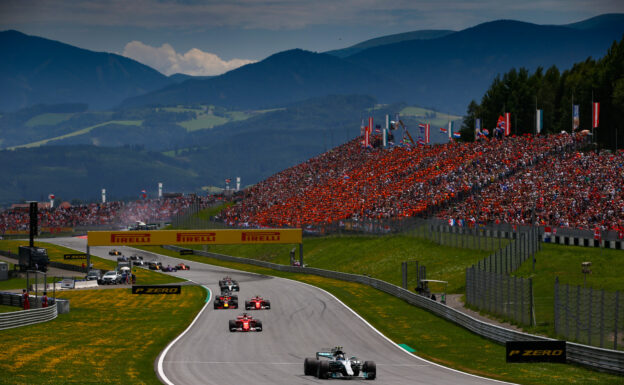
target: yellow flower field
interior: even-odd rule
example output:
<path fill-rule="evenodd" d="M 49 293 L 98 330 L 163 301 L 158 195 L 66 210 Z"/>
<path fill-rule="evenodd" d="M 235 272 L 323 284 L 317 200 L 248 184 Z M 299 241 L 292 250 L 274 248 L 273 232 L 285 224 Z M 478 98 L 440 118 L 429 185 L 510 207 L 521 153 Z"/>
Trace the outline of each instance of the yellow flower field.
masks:
<path fill-rule="evenodd" d="M 153 363 L 159 352 L 172 340 L 187 327 L 204 304 L 206 293 L 201 286 L 183 286 L 181 295 L 133 295 L 129 289 L 95 290 L 58 293 L 58 297 L 70 300 L 70 313 L 61 315 L 54 321 L 25 327 L 0 331 L 0 384 L 86 384 L 90 383 L 141 384 L 159 384 L 153 369 Z"/>

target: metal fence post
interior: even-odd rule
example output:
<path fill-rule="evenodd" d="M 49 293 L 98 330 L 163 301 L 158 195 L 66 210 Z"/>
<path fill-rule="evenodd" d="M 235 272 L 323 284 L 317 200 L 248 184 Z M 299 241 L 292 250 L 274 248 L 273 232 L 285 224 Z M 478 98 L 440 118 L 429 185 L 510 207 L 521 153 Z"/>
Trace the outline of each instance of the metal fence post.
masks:
<path fill-rule="evenodd" d="M 615 309 L 614 336 L 614 345 L 613 349 L 617 351 L 618 333 L 618 329 L 619 309 L 619 291 L 616 291 L 615 296 Z"/>
<path fill-rule="evenodd" d="M 566 338 L 569 338 L 570 334 L 569 327 L 569 311 L 570 307 L 569 286 L 570 285 L 566 284 L 566 295 L 565 316 L 565 327 L 566 331 L 565 334 Z"/>
<path fill-rule="evenodd" d="M 517 321 L 519 319 L 518 314 L 518 300 L 517 295 L 518 297 L 517 282 L 517 278 L 518 277 L 514 276 L 514 304 L 513 302 L 514 310 L 514 317 Z"/>
<path fill-rule="evenodd" d="M 580 328 L 581 330 L 580 323 L 580 306 L 581 290 L 580 292 L 581 287 L 577 285 L 577 291 L 576 318 L 576 324 L 577 322 L 576 329 L 576 341 L 579 341 L 580 337 Z"/>
<path fill-rule="evenodd" d="M 605 291 L 603 288 L 601 291 L 600 316 L 600 323 L 599 327 L 600 339 L 600 345 L 599 345 L 601 348 L 604 347 L 604 301 Z"/>
<path fill-rule="evenodd" d="M 555 277 L 554 292 L 554 327 L 555 335 L 558 335 L 560 330 L 559 323 L 559 281 L 558 276 Z"/>
<path fill-rule="evenodd" d="M 522 324 L 526 324 L 525 320 L 526 308 L 524 307 L 525 305 L 525 296 L 526 292 L 524 286 L 524 280 L 522 279 L 520 280 L 521 292 L 521 320 Z"/>
<path fill-rule="evenodd" d="M 404 289 L 408 289 L 408 285 L 407 268 L 407 263 L 408 262 L 405 261 L 401 262 L 402 282 L 402 286 Z"/>
<path fill-rule="evenodd" d="M 532 278 L 529 278 L 528 283 L 529 281 L 529 294 L 530 308 L 530 312 L 529 316 L 530 318 L 529 322 L 531 326 L 535 326 L 536 324 L 536 318 L 534 304 Z"/>
<path fill-rule="evenodd" d="M 593 296 L 593 289 L 591 286 L 587 292 L 590 294 L 588 294 L 589 298 L 588 299 L 589 303 L 589 307 L 588 316 L 589 317 L 588 322 L 588 340 L 587 344 L 591 346 L 591 339 L 592 319 L 592 314 L 593 306 L 592 302 Z"/>

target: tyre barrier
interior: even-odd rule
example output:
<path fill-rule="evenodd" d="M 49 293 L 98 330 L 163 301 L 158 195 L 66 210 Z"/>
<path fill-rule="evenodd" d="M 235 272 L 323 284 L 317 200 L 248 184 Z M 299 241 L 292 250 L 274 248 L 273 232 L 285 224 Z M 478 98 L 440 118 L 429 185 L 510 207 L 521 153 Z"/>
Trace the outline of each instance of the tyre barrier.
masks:
<path fill-rule="evenodd" d="M 438 302 L 384 281 L 366 276 L 308 267 L 298 267 L 278 264 L 250 259 L 194 250 L 195 255 L 209 257 L 229 262 L 234 262 L 263 267 L 286 272 L 318 275 L 323 277 L 364 284 L 404 300 L 409 303 L 429 311 L 434 314 L 454 323 L 478 335 L 503 345 L 508 341 L 553 340 L 546 337 L 520 332 L 484 322 Z M 618 351 L 574 343 L 566 341 L 567 357 L 568 361 L 601 371 L 622 375 L 624 374 L 624 351 Z M 177 252 L 182 248 L 175 246 L 163 246 L 163 248 Z"/>

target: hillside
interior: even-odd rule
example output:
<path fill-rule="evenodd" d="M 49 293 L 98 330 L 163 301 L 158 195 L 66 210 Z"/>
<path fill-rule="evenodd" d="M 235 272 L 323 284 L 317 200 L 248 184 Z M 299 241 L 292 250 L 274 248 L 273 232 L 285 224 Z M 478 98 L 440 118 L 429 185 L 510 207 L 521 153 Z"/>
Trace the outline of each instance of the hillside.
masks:
<path fill-rule="evenodd" d="M 106 188 L 109 200 L 138 196 L 141 190 L 155 186 L 159 182 L 163 182 L 168 191 L 192 191 L 202 184 L 196 173 L 189 169 L 188 164 L 157 153 L 145 151 L 138 147 L 103 148 L 92 146 L 44 146 L 46 147 L 0 151 L 0 161 L 4 166 L 0 171 L 0 179 L 4 181 L 0 189 L 0 204 L 4 205 L 25 200 L 45 200 L 48 194 L 53 193 L 62 200 L 78 199 L 98 201 L 102 188 Z"/>
<path fill-rule="evenodd" d="M 619 40 L 624 32 L 624 15 L 605 15 L 594 20 L 576 23 L 574 27 L 562 26 L 545 26 L 509 20 L 501 20 L 482 24 L 454 33 L 439 32 L 444 36 L 404 40 L 407 36 L 385 37 L 362 43 L 358 49 L 368 45 L 372 46 L 342 59 L 333 55 L 294 50 L 278 53 L 260 62 L 248 65 L 213 78 L 204 80 L 190 79 L 151 93 L 126 100 L 121 106 L 168 105 L 179 103 L 199 103 L 220 105 L 231 108 L 265 108 L 329 94 L 369 94 L 383 103 L 404 102 L 462 114 L 470 101 L 479 97 L 497 74 L 505 72 L 514 67 L 526 67 L 532 71 L 539 66 L 546 68 L 555 65 L 563 70 L 588 57 L 600 58 L 614 40 Z M 381 44 L 394 39 L 399 40 L 390 44 Z"/>
<path fill-rule="evenodd" d="M 569 68 L 575 63 L 590 57 L 601 58 L 615 39 L 619 40 L 624 32 L 624 17 L 619 17 L 622 21 L 618 33 L 614 29 L 593 27 L 582 29 L 554 26 L 544 26 L 508 20 L 490 22 L 436 39 L 408 41 L 370 48 L 345 59 L 365 67 L 402 84 L 402 89 L 410 90 L 410 94 L 400 94 L 407 102 L 435 107 L 442 110 L 464 113 L 470 100 L 479 98 L 496 75 L 512 68 L 525 67 L 532 70 L 540 66 L 546 68 L 555 65 L 561 70 Z M 397 60 L 386 60 L 390 56 Z"/>
<path fill-rule="evenodd" d="M 388 98 L 392 97 L 392 89 L 397 86 L 391 81 L 368 70 L 360 68 L 357 64 L 349 63 L 331 55 L 317 53 L 296 49 L 275 54 L 262 61 L 244 66 L 217 77 L 203 80 L 190 79 L 154 92 L 128 99 L 121 104 L 123 108 L 153 105 L 196 104 L 213 104 L 229 108 L 250 109 L 269 108 L 307 99 L 332 94 L 367 94 L 375 90 Z"/>
<path fill-rule="evenodd" d="M 101 109 L 110 108 L 126 98 L 161 88 L 172 81 L 154 69 L 122 56 L 109 53 L 89 51 L 59 42 L 25 34 L 12 30 L 0 32 L 0 49 L 3 57 L 0 61 L 0 111 L 12 111 L 37 104 L 86 103 L 92 109 Z"/>
<path fill-rule="evenodd" d="M 402 41 L 434 39 L 456 32 L 451 30 L 419 30 L 417 31 L 407 32 L 384 36 L 368 40 L 351 46 L 346 48 L 335 50 L 325 52 L 325 53 L 342 58 L 348 57 L 366 49 L 378 46 L 397 43 Z"/>

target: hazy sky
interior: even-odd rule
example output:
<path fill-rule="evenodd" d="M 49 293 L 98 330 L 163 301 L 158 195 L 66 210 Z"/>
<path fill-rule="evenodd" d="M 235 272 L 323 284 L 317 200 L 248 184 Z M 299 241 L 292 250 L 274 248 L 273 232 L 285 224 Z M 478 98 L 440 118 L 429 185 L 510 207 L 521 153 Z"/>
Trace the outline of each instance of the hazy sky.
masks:
<path fill-rule="evenodd" d="M 263 58 L 280 51 L 297 48 L 320 52 L 349 46 L 368 39 L 390 34 L 426 29 L 441 29 L 460 30 L 480 23 L 498 19 L 511 19 L 541 24 L 566 24 L 606 13 L 624 13 L 624 0 L 307 0 L 4 0 L 0 0 L 0 30 L 15 29 L 22 32 L 64 42 L 86 49 L 119 53 L 149 65 L 168 75 L 177 72 L 199 75 L 214 75 Z"/>

